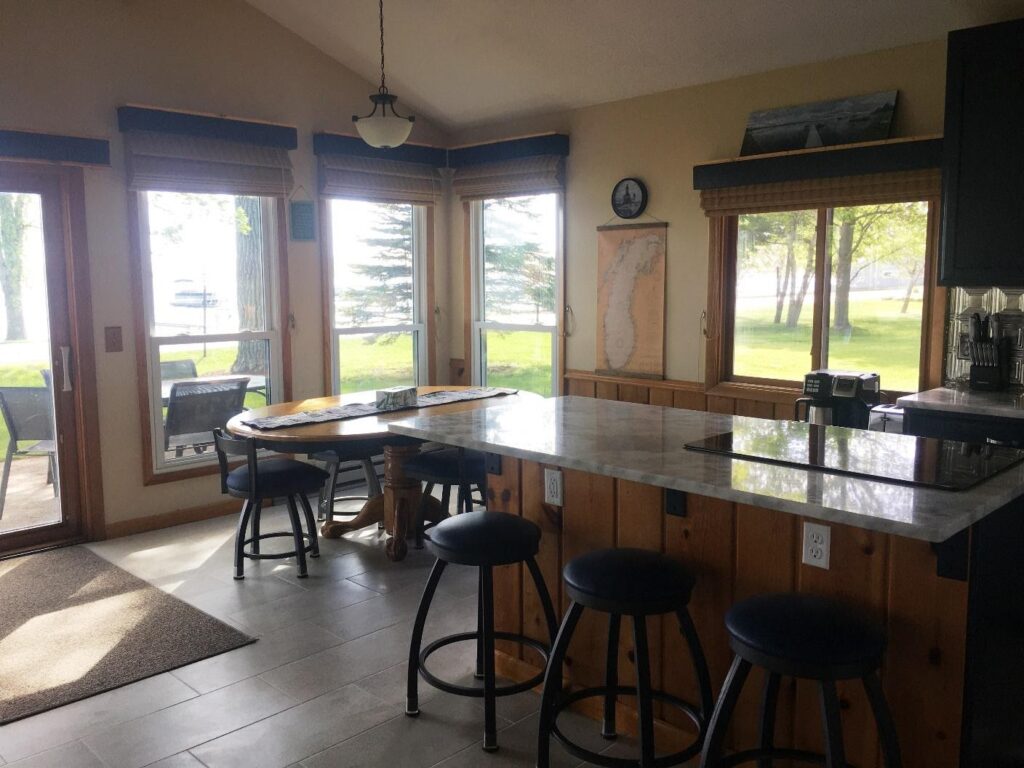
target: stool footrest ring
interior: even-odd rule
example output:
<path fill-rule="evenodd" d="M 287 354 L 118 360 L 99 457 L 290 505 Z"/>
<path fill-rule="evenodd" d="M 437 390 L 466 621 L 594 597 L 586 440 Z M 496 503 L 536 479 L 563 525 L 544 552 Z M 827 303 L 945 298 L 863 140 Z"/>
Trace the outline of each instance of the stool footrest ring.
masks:
<path fill-rule="evenodd" d="M 484 697 L 485 691 L 483 687 L 465 686 L 459 685 L 440 679 L 427 669 L 426 660 L 435 651 L 452 644 L 478 639 L 479 633 L 475 631 L 454 634 L 437 639 L 423 647 L 419 655 L 419 674 L 430 685 L 448 693 L 480 698 Z M 505 632 L 494 632 L 494 639 L 513 642 L 531 648 L 541 656 L 546 667 L 550 648 L 540 642 L 520 634 Z M 544 672 L 542 671 L 525 681 L 495 687 L 494 696 L 508 696 L 529 690 L 541 684 L 544 678 Z"/>
<path fill-rule="evenodd" d="M 284 537 L 293 538 L 294 534 L 291 532 L 274 532 L 248 538 L 243 541 L 243 556 L 248 559 L 255 560 L 262 560 L 281 559 L 293 557 L 297 554 L 294 550 L 281 553 L 255 553 L 244 547 L 251 546 L 254 541 L 262 541 L 268 539 Z M 312 541 L 312 537 L 304 533 L 302 535 L 303 539 L 309 542 L 302 550 L 307 553 L 311 553 L 313 548 Z"/>
<path fill-rule="evenodd" d="M 757 760 L 771 759 L 776 760 L 791 760 L 803 763 L 825 765 L 826 759 L 823 754 L 802 750 L 775 747 L 771 748 L 762 748 L 745 750 L 722 757 L 716 764 L 722 768 L 728 768 Z M 850 768 L 849 762 L 845 768 Z"/>
<path fill-rule="evenodd" d="M 561 696 L 554 706 L 551 730 L 551 735 L 569 752 L 574 756 L 585 761 L 610 768 L 636 768 L 639 764 L 639 759 L 613 757 L 597 753 L 582 747 L 572 741 L 558 728 L 558 716 L 569 706 L 587 698 L 604 697 L 611 691 L 617 696 L 636 697 L 637 692 L 635 687 L 619 685 L 611 688 L 603 686 L 586 688 Z M 694 705 L 676 696 L 663 691 L 653 690 L 650 695 L 655 700 L 664 702 L 679 710 L 690 719 L 699 730 L 696 738 L 687 749 L 656 757 L 653 765 L 657 768 L 664 768 L 680 764 L 698 755 L 703 745 L 705 730 L 699 713 Z"/>

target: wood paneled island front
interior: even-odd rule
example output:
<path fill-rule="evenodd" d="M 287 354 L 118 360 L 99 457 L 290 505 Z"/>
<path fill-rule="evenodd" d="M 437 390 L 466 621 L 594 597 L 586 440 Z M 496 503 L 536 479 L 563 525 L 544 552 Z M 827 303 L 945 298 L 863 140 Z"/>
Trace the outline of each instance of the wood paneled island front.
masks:
<path fill-rule="evenodd" d="M 646 547 L 680 558 L 698 577 L 690 608 L 707 655 L 715 690 L 719 690 L 731 659 L 722 616 L 735 601 L 761 592 L 796 591 L 830 595 L 860 606 L 886 626 L 889 642 L 882 678 L 900 736 L 905 765 L 924 768 L 1013 764 L 994 761 L 1015 753 L 1024 738 L 1020 710 L 1008 715 L 1021 661 L 1006 668 L 1003 660 L 1019 650 L 1020 597 L 1012 598 L 1010 616 L 1001 614 L 993 584 L 1019 590 L 1024 577 L 1008 543 L 1022 545 L 1022 519 L 1014 503 L 1024 492 L 1024 470 L 1018 465 L 967 491 L 953 493 L 731 459 L 686 451 L 685 442 L 731 430 L 738 417 L 660 407 L 568 397 L 447 416 L 426 416 L 392 424 L 400 434 L 500 454 L 488 478 L 488 508 L 532 519 L 544 531 L 538 561 L 560 612 L 568 605 L 561 583 L 561 568 L 569 559 L 592 549 L 613 546 Z M 495 570 L 497 628 L 546 639 L 539 603 L 519 565 Z M 696 701 L 696 687 L 678 626 L 670 618 L 651 620 L 653 682 L 670 692 Z M 777 743 L 819 750 L 822 731 L 814 687 L 790 682 L 780 698 Z M 840 685 L 848 762 L 862 768 L 881 765 L 870 707 L 859 684 Z M 596 685 L 603 680 L 606 629 L 588 611 L 575 637 L 566 668 L 572 686 Z M 832 529 L 830 570 L 801 565 L 801 521 L 806 518 L 826 521 Z M 733 742 L 750 745 L 755 739 L 760 678 L 752 678 L 734 717 Z M 508 645 L 501 660 L 505 674 L 523 679 L 539 661 Z M 544 467 L 564 470 L 563 506 L 544 504 Z M 667 748 L 688 724 L 666 708 L 659 738 Z M 623 633 L 619 670 L 623 685 L 634 682 L 628 631 Z M 999 652 L 986 647 L 995 637 L 1010 645 Z M 1005 690 L 981 691 L 982 684 L 1003 685 Z M 621 720 L 629 722 L 628 699 Z"/>

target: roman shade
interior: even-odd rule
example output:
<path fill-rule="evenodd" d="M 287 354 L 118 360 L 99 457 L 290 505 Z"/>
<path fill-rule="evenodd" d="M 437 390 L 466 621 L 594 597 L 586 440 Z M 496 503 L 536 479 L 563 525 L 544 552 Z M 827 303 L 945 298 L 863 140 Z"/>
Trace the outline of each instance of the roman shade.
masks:
<path fill-rule="evenodd" d="M 430 165 L 343 154 L 324 153 L 319 155 L 320 192 L 325 196 L 393 203 L 433 204 L 442 194 L 442 182 L 439 170 Z"/>
<path fill-rule="evenodd" d="M 772 211 L 796 210 L 823 207 L 838 207 L 912 201 L 938 198 L 941 190 L 941 172 L 937 167 L 919 170 L 800 180 L 700 190 L 701 204 L 707 216 L 725 216 Z"/>
<path fill-rule="evenodd" d="M 126 131 L 126 165 L 129 189 L 136 191 L 150 190 L 271 197 L 287 196 L 295 185 L 287 148 L 210 137 L 139 130 Z"/>
<path fill-rule="evenodd" d="M 456 168 L 452 186 L 456 194 L 463 199 L 479 199 L 559 192 L 564 190 L 564 157 L 557 155 L 541 155 Z"/>

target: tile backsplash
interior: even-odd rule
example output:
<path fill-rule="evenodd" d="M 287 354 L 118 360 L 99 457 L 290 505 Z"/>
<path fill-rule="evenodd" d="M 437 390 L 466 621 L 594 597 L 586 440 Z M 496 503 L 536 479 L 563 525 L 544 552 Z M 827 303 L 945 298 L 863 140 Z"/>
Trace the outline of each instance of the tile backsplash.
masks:
<path fill-rule="evenodd" d="M 966 343 L 970 317 L 975 311 L 983 317 L 998 312 L 1002 336 L 1010 336 L 1012 355 L 1010 369 L 1011 382 L 1016 385 L 1024 383 L 1024 310 L 1022 303 L 1024 288 L 997 287 L 987 288 L 957 288 L 950 289 L 947 310 L 947 319 L 944 381 L 946 386 L 966 386 L 969 376 L 970 362 L 966 349 Z"/>

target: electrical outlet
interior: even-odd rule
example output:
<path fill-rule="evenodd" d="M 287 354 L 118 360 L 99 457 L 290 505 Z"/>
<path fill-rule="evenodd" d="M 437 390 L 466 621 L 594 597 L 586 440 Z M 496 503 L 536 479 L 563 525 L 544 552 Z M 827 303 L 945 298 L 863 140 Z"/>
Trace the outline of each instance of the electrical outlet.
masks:
<path fill-rule="evenodd" d="M 546 468 L 544 471 L 544 500 L 546 504 L 557 506 L 563 506 L 563 491 L 562 472 L 559 470 Z"/>
<path fill-rule="evenodd" d="M 802 563 L 808 565 L 828 570 L 830 559 L 830 530 L 828 526 L 805 522 L 803 529 Z"/>

